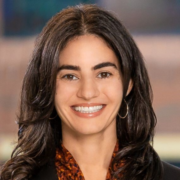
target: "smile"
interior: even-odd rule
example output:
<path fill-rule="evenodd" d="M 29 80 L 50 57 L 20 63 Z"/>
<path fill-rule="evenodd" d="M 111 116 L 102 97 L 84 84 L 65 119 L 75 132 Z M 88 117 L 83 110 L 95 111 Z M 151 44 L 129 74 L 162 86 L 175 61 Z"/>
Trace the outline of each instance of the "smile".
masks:
<path fill-rule="evenodd" d="M 71 107 L 74 113 L 78 116 L 84 118 L 92 118 L 100 115 L 103 111 L 106 106 L 105 104 L 77 104 L 79 105 L 75 105 Z"/>
<path fill-rule="evenodd" d="M 76 106 L 78 107 L 73 107 L 74 110 L 78 112 L 85 113 L 93 113 L 98 111 L 102 109 L 103 107 L 103 105 L 98 105 L 100 106 L 94 106 L 86 107 Z"/>

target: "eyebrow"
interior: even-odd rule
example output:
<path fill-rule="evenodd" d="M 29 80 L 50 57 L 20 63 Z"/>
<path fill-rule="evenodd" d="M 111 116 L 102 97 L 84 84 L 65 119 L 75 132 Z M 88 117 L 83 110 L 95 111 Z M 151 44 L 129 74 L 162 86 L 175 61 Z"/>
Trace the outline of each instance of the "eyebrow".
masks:
<path fill-rule="evenodd" d="M 114 69 L 118 69 L 116 65 L 114 63 L 108 62 L 105 62 L 98 64 L 91 68 L 92 70 L 96 70 L 101 68 L 108 67 L 110 66 L 116 68 Z M 81 71 L 81 68 L 79 66 L 71 65 L 63 65 L 58 68 L 58 72 L 62 70 L 70 70 Z"/>

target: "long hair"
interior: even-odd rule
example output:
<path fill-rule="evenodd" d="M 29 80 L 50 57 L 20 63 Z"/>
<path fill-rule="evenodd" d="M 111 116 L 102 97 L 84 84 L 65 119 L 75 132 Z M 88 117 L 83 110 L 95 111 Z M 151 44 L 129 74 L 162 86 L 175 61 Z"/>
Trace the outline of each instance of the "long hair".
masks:
<path fill-rule="evenodd" d="M 40 167 L 47 163 L 50 159 L 55 157 L 55 152 L 60 143 L 59 143 L 62 138 L 61 129 L 61 121 L 56 112 L 54 105 L 55 87 L 56 79 L 59 63 L 59 55 L 61 51 L 72 38 L 88 34 L 93 34 L 105 40 L 105 41 L 115 53 L 119 62 L 121 70 L 123 85 L 123 96 L 129 107 L 128 116 L 124 119 L 117 116 L 116 120 L 117 132 L 117 137 L 119 141 L 119 151 L 114 159 L 113 163 L 122 162 L 123 166 L 117 169 L 112 168 L 114 177 L 118 177 L 118 173 L 122 175 L 122 180 L 128 179 L 135 180 L 159 180 L 161 175 L 162 168 L 160 159 L 154 150 L 151 144 L 153 140 L 154 130 L 156 123 L 156 118 L 152 106 L 152 92 L 146 68 L 142 56 L 133 39 L 126 29 L 116 17 L 107 11 L 100 8 L 95 5 L 78 5 L 80 6 L 70 7 L 61 11 L 50 20 L 37 38 L 33 55 L 24 78 L 22 90 L 20 112 L 18 120 L 19 126 L 18 140 L 17 145 L 12 154 L 11 158 L 4 166 L 1 173 L 1 180 L 14 179 L 27 179 L 37 172 Z M 130 80 L 133 82 L 133 87 L 128 97 L 126 94 Z M 125 103 L 122 103 L 118 113 L 122 115 L 126 113 L 124 109 Z"/>

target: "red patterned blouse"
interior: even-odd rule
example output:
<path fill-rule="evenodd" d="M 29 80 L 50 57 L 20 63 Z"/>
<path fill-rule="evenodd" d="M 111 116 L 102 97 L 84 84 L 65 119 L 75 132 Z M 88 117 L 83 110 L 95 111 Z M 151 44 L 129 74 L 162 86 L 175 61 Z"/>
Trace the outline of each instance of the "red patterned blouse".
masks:
<path fill-rule="evenodd" d="M 69 151 L 61 144 L 62 150 L 58 149 L 57 148 L 56 154 L 56 158 L 55 162 L 58 178 L 60 180 L 85 180 L 85 179 L 81 170 L 77 163 Z M 117 152 L 118 152 L 119 146 L 118 141 L 115 147 L 112 156 L 110 166 L 109 166 L 106 178 L 106 180 L 112 180 L 111 174 L 112 168 L 111 169 L 111 164 Z M 117 163 L 119 164 L 115 164 L 114 168 L 116 169 L 122 165 L 121 163 Z"/>

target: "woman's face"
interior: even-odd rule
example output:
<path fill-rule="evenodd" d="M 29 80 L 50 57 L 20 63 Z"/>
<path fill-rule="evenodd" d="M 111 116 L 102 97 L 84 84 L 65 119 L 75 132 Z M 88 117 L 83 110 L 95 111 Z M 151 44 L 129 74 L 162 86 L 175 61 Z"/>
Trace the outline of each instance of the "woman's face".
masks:
<path fill-rule="evenodd" d="M 68 133 L 89 135 L 106 131 L 115 130 L 116 122 L 116 117 L 121 104 L 123 92 L 121 77 L 117 58 L 115 54 L 100 37 L 93 35 L 82 35 L 84 36 L 79 36 L 69 41 L 64 49 L 61 51 L 59 59 L 59 71 L 57 75 L 56 83 L 55 106 L 58 113 L 62 121 L 62 129 L 63 133 Z"/>

